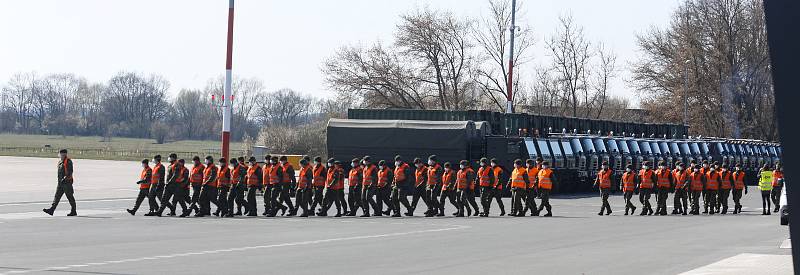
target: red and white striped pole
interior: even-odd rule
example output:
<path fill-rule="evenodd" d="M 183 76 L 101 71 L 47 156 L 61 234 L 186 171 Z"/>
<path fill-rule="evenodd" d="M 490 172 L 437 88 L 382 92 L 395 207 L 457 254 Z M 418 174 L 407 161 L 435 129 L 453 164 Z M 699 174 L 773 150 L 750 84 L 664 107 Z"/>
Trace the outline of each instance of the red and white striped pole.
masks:
<path fill-rule="evenodd" d="M 222 158 L 229 159 L 230 134 L 232 110 L 232 61 L 233 31 L 234 9 L 234 0 L 229 0 L 227 39 L 225 88 L 224 86 L 223 106 L 222 142 L 221 154 L 222 153 Z"/>

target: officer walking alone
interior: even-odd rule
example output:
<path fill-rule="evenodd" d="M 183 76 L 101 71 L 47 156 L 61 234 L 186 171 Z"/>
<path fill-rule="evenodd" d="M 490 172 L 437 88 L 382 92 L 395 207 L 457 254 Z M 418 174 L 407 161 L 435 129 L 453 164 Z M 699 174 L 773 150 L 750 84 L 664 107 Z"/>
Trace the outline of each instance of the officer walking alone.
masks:
<path fill-rule="evenodd" d="M 74 194 L 73 183 L 73 162 L 68 158 L 66 149 L 61 149 L 59 152 L 59 161 L 57 167 L 57 187 L 53 202 L 51 207 L 43 209 L 44 212 L 52 216 L 62 196 L 66 195 L 72 210 L 66 216 L 76 216 L 76 203 L 73 194 Z"/>

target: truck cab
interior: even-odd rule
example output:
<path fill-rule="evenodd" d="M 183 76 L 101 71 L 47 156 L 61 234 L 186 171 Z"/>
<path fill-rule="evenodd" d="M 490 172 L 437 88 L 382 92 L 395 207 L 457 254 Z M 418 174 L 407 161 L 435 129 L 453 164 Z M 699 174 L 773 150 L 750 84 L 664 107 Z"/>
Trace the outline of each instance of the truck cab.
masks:
<path fill-rule="evenodd" d="M 681 162 L 687 165 L 688 165 L 688 162 L 686 162 L 681 151 L 677 142 L 673 141 L 668 141 L 667 143 L 672 154 L 674 158 L 674 162 Z"/>
<path fill-rule="evenodd" d="M 698 142 L 698 143 L 700 150 L 700 151 L 703 156 L 703 158 L 708 160 L 713 163 L 714 160 L 713 159 L 711 156 L 710 150 L 707 142 L 702 141 Z"/>
<path fill-rule="evenodd" d="M 533 138 L 524 138 L 523 142 L 525 146 L 527 157 L 529 159 L 534 159 L 534 160 L 540 157 L 544 158 L 538 149 L 535 143 Z"/>
<path fill-rule="evenodd" d="M 595 148 L 593 139 L 589 137 L 581 137 L 580 140 L 586 155 L 587 155 L 587 164 L 586 171 L 591 171 L 590 176 L 594 173 L 593 172 L 598 170 L 599 164 L 598 159 L 599 161 L 599 154 Z"/>
<path fill-rule="evenodd" d="M 655 141 L 650 140 L 652 141 L 648 141 L 650 145 L 650 147 L 654 156 L 655 163 L 652 165 L 657 166 L 659 162 L 666 161 L 666 160 L 660 149 L 659 144 Z"/>
<path fill-rule="evenodd" d="M 568 167 L 565 161 L 565 156 L 562 150 L 559 139 L 547 138 L 546 141 L 548 143 L 552 157 L 555 169 L 567 169 Z"/>
<path fill-rule="evenodd" d="M 612 162 L 610 158 L 610 153 L 611 153 L 606 145 L 606 141 L 602 138 L 593 138 L 594 144 L 598 154 L 599 159 L 599 163 L 606 162 L 610 165 L 612 165 Z M 599 167 L 598 165 L 598 169 L 599 171 Z"/>
<path fill-rule="evenodd" d="M 659 147 L 661 152 L 664 157 L 665 161 L 667 164 L 666 166 L 670 169 L 674 169 L 674 158 L 672 153 L 668 145 L 667 146 L 667 142 L 662 140 L 658 142 Z"/>
<path fill-rule="evenodd" d="M 699 147 L 698 143 L 693 141 L 688 141 L 690 142 L 687 142 L 692 155 L 694 157 L 698 164 L 701 164 L 705 159 L 704 159 Z"/>
<path fill-rule="evenodd" d="M 736 150 L 736 146 L 734 146 L 728 142 L 726 140 L 725 142 L 721 142 L 721 144 L 725 149 L 728 153 L 728 157 L 731 165 L 741 164 L 741 158 Z"/>
<path fill-rule="evenodd" d="M 554 170 L 563 169 L 563 161 L 559 163 L 554 158 L 554 154 L 552 153 L 546 140 L 538 137 L 535 141 L 538 150 L 542 157 L 544 161 L 550 162 Z"/>
<path fill-rule="evenodd" d="M 622 139 L 618 139 L 616 140 L 618 147 L 622 154 L 622 159 L 624 160 L 621 166 L 621 170 L 624 171 L 628 165 L 635 167 L 634 163 L 633 162 L 635 156 L 632 153 L 626 141 Z"/>
<path fill-rule="evenodd" d="M 566 168 L 572 170 L 577 170 L 578 168 L 578 164 L 577 155 L 573 152 L 571 143 L 566 139 L 561 139 L 557 142 L 560 142 L 564 153 L 565 165 Z"/>
<path fill-rule="evenodd" d="M 733 144 L 733 146 L 735 146 L 737 151 L 738 151 L 741 158 L 741 161 L 742 169 L 748 171 L 752 171 L 751 163 L 749 154 L 745 148 L 742 144 L 737 142 L 737 143 Z"/>
<path fill-rule="evenodd" d="M 777 150 L 777 146 L 773 145 L 771 145 L 767 147 L 769 153 L 772 159 L 773 165 L 779 163 L 780 161 L 780 159 Z"/>
<path fill-rule="evenodd" d="M 652 167 L 653 167 L 658 164 L 655 161 L 655 156 L 652 149 L 651 150 L 650 142 L 645 140 L 638 140 L 639 146 L 641 150 L 641 154 L 644 160 L 650 162 L 651 166 Z"/>
<path fill-rule="evenodd" d="M 681 154 L 682 154 L 687 165 L 691 164 L 693 161 L 697 164 L 698 163 L 693 154 L 688 144 L 688 142 L 684 141 L 682 141 L 678 143 L 678 144 Z"/>
<path fill-rule="evenodd" d="M 629 148 L 631 152 L 631 157 L 633 158 L 634 168 L 634 169 L 638 171 L 641 167 L 643 162 L 644 162 L 644 157 L 637 141 L 633 139 L 625 139 L 620 141 L 626 143 Z"/>

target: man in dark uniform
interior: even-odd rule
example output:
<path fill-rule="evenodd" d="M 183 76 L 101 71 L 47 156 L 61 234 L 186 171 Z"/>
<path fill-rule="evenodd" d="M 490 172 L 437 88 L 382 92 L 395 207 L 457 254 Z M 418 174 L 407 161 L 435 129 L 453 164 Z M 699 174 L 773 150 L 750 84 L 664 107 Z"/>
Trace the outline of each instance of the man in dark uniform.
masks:
<path fill-rule="evenodd" d="M 439 203 L 437 196 L 441 191 L 442 179 L 443 173 L 444 175 L 444 170 L 438 162 L 436 155 L 431 155 L 428 159 L 427 177 L 426 196 L 428 200 L 429 204 L 428 211 L 425 212 L 426 217 L 431 217 L 436 216 L 440 208 Z"/>
<path fill-rule="evenodd" d="M 181 217 L 188 217 L 191 211 L 186 204 L 190 202 L 189 197 L 189 193 L 190 185 L 189 181 L 190 175 L 189 169 L 185 167 L 185 160 L 181 158 L 178 162 L 178 171 L 179 175 L 176 180 L 177 186 L 175 189 L 175 193 L 173 197 L 173 201 L 172 204 L 176 207 L 180 204 L 182 211 Z"/>
<path fill-rule="evenodd" d="M 309 207 L 311 198 L 313 175 L 313 168 L 309 164 L 307 159 L 301 159 L 299 163 L 301 167 L 299 174 L 299 177 L 295 199 L 295 208 L 291 210 L 290 215 L 295 216 L 299 208 L 303 211 L 299 217 L 308 217 L 309 213 Z"/>
<path fill-rule="evenodd" d="M 360 159 L 354 158 L 351 163 L 351 168 L 348 172 L 348 196 L 347 200 L 350 207 L 350 212 L 347 213 L 347 216 L 355 216 L 358 208 L 359 209 L 362 207 L 360 197 L 361 199 L 361 184 L 363 180 L 363 172 Z"/>
<path fill-rule="evenodd" d="M 326 174 L 327 170 L 325 166 L 322 162 L 322 158 L 320 156 L 316 156 L 313 161 L 312 169 L 313 179 L 311 185 L 313 198 L 311 202 L 310 213 L 311 216 L 315 215 L 315 211 L 318 206 L 323 209 L 324 199 L 323 197 L 325 188 Z"/>
<path fill-rule="evenodd" d="M 266 216 L 272 211 L 271 194 L 273 188 L 274 172 L 273 170 L 275 167 L 271 161 L 272 157 L 269 154 L 264 157 L 264 165 L 262 170 L 263 176 L 262 182 L 263 186 L 263 197 L 264 211 L 261 215 Z"/>
<path fill-rule="evenodd" d="M 387 165 L 385 160 L 381 160 L 378 165 L 379 169 L 378 174 L 378 178 L 377 183 L 375 189 L 375 196 L 376 204 L 378 208 L 374 210 L 379 213 L 378 217 L 379 216 L 386 215 L 388 216 L 393 208 L 390 202 L 390 193 L 391 183 L 393 182 L 394 178 L 393 170 Z M 383 207 L 386 204 L 386 209 L 384 212 Z"/>
<path fill-rule="evenodd" d="M 481 202 L 483 210 L 480 216 L 484 217 L 488 216 L 491 204 L 491 200 L 493 192 L 494 185 L 496 180 L 494 176 L 493 170 L 488 161 L 487 158 L 480 158 L 480 167 L 477 174 L 476 179 L 477 184 L 480 188 L 481 196 Z"/>
<path fill-rule="evenodd" d="M 278 185 L 280 192 L 276 193 L 278 194 L 277 200 L 278 206 L 282 211 L 282 215 L 284 214 L 283 211 L 290 209 L 294 209 L 294 207 L 290 197 L 290 189 L 294 189 L 296 186 L 295 170 L 289 162 L 287 156 L 281 156 L 279 159 L 279 172 L 281 181 Z M 272 216 L 277 215 L 277 208 L 273 210 Z"/>
<path fill-rule="evenodd" d="M 499 164 L 497 159 L 493 158 L 490 163 L 492 167 L 495 179 L 495 183 L 493 191 L 489 200 L 489 204 L 491 204 L 491 199 L 495 199 L 500 209 L 500 216 L 504 216 L 506 213 L 504 205 L 502 200 L 503 194 L 503 186 L 505 183 L 505 178 L 507 174 L 506 169 Z"/>
<path fill-rule="evenodd" d="M 326 216 L 329 209 L 334 205 L 336 206 L 337 212 L 336 217 L 340 217 L 345 213 L 347 213 L 347 204 L 344 198 L 344 172 L 340 162 L 332 158 L 330 158 L 327 163 L 328 163 L 325 185 L 326 188 L 323 200 L 323 207 L 317 215 L 322 216 Z"/>
<path fill-rule="evenodd" d="M 170 199 L 172 198 L 176 191 L 177 185 L 176 180 L 178 176 L 178 163 L 177 156 L 174 152 L 168 156 L 169 165 L 167 169 L 167 175 L 160 202 L 162 203 L 159 209 L 155 214 L 157 216 L 162 216 L 163 212 L 166 208 L 170 208 L 169 216 L 175 216 L 176 205 L 170 203 Z"/>
<path fill-rule="evenodd" d="M 371 156 L 365 156 L 362 160 L 364 167 L 362 181 L 362 195 L 361 199 L 362 203 L 363 213 L 360 217 L 371 217 L 370 206 L 377 211 L 378 207 L 374 199 L 375 193 L 375 187 L 377 183 L 377 166 L 371 163 Z M 376 215 L 380 214 L 378 211 Z"/>
<path fill-rule="evenodd" d="M 475 215 L 479 211 L 473 195 L 472 190 L 474 188 L 475 174 L 467 160 L 461 160 L 459 164 L 459 170 L 456 176 L 456 183 L 458 203 L 459 207 L 456 217 L 464 217 L 466 208 L 466 216 L 471 216 L 472 212 L 470 204 L 474 207 Z"/>
<path fill-rule="evenodd" d="M 156 212 L 160 208 L 156 200 L 160 200 L 162 196 L 165 185 L 165 168 L 161 162 L 161 155 L 155 155 L 153 158 L 154 166 L 152 170 L 152 176 L 151 180 L 150 189 L 148 193 L 148 199 L 150 206 L 150 211 L 143 216 L 155 216 Z"/>
<path fill-rule="evenodd" d="M 227 216 L 230 209 L 227 199 L 230 188 L 231 180 L 230 168 L 228 166 L 228 162 L 226 158 L 220 158 L 219 161 L 220 164 L 217 176 L 217 186 L 218 192 L 216 202 L 217 200 L 217 209 L 213 215 L 222 217 Z"/>
<path fill-rule="evenodd" d="M 150 184 L 152 177 L 152 170 L 149 166 L 149 160 L 143 159 L 141 162 L 143 169 L 140 175 L 139 181 L 135 182 L 139 187 L 139 193 L 132 209 L 127 209 L 127 212 L 132 215 L 136 213 L 141 204 L 148 195 L 149 194 Z M 150 205 L 151 209 L 154 206 Z"/>
<path fill-rule="evenodd" d="M 76 216 L 76 203 L 73 194 L 74 194 L 73 183 L 73 163 L 67 156 L 67 149 L 63 149 L 59 151 L 59 162 L 57 166 L 57 178 L 58 182 L 54 200 L 51 207 L 43 209 L 44 212 L 52 216 L 62 196 L 65 194 L 71 207 L 71 211 L 66 216 Z"/>
<path fill-rule="evenodd" d="M 256 196 L 256 192 L 262 188 L 262 182 L 261 182 L 263 178 L 262 169 L 258 163 L 256 162 L 256 158 L 251 156 L 248 160 L 249 162 L 249 167 L 247 173 L 247 197 L 246 201 L 247 216 L 257 216 L 257 209 Z"/>
<path fill-rule="evenodd" d="M 608 167 L 608 163 L 604 161 L 601 166 L 601 169 L 598 173 L 593 186 L 595 188 L 599 188 L 600 193 L 601 197 L 602 203 L 600 211 L 597 215 L 610 215 L 612 212 L 608 199 L 611 192 L 611 186 L 613 171 Z"/>
<path fill-rule="evenodd" d="M 408 200 L 406 189 L 411 187 L 409 184 L 413 181 L 411 169 L 402 159 L 398 154 L 395 158 L 395 163 L 394 176 L 391 188 L 391 200 L 393 213 L 392 217 L 401 217 L 400 207 L 401 203 L 406 209 L 405 215 L 409 216 L 413 209 Z"/>
<path fill-rule="evenodd" d="M 203 173 L 203 183 L 200 195 L 200 211 L 194 216 L 199 217 L 203 217 L 211 214 L 210 209 L 212 203 L 214 203 L 219 210 L 219 204 L 217 200 L 218 186 L 217 178 L 218 174 L 218 169 L 214 163 L 213 157 L 207 156 L 205 159 L 205 167 Z"/>
<path fill-rule="evenodd" d="M 192 160 L 194 165 L 190 171 L 190 176 L 189 180 L 191 187 L 190 211 L 195 211 L 196 214 L 199 213 L 200 195 L 202 189 L 203 181 L 203 172 L 205 169 L 205 165 L 202 164 L 199 156 L 194 156 Z"/>
<path fill-rule="evenodd" d="M 230 163 L 232 167 L 230 172 L 231 178 L 231 185 L 227 200 L 228 205 L 228 209 L 226 217 L 238 216 L 242 215 L 241 208 L 244 203 L 243 200 L 243 189 L 245 184 L 246 178 L 246 171 L 244 167 L 240 164 L 236 158 L 231 158 Z"/>
<path fill-rule="evenodd" d="M 413 215 L 418 204 L 420 197 L 429 209 L 431 207 L 426 195 L 427 171 L 427 166 L 422 162 L 420 158 L 415 158 L 413 162 L 415 166 L 414 177 L 415 175 L 414 184 L 414 192 L 412 198 L 411 206 L 411 210 L 407 214 L 407 216 L 413 216 Z"/>
<path fill-rule="evenodd" d="M 456 188 L 456 180 L 457 172 L 452 166 L 451 162 L 445 162 L 444 167 L 444 171 L 442 177 L 441 189 L 439 197 L 439 210 L 437 216 L 445 216 L 445 208 L 446 202 L 448 199 L 457 211 L 453 213 L 453 217 L 454 216 L 458 215 L 458 211 L 461 207 L 458 203 L 456 196 L 457 195 Z"/>

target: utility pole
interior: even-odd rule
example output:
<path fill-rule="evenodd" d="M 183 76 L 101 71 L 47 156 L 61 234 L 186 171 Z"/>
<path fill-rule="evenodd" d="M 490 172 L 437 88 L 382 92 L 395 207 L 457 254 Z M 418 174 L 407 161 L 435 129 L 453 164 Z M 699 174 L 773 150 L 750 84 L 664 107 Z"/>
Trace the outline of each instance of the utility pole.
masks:
<path fill-rule="evenodd" d="M 509 28 L 510 32 L 510 51 L 508 64 L 509 64 L 508 72 L 507 91 L 507 106 L 506 113 L 513 113 L 513 78 L 514 56 L 514 51 L 515 27 L 516 0 L 512 0 L 512 7 L 511 16 L 512 14 L 511 24 Z"/>
<path fill-rule="evenodd" d="M 689 94 L 688 85 L 688 65 L 690 62 L 690 60 L 685 60 L 684 65 L 684 87 L 683 92 L 684 108 L 683 123 L 684 125 L 688 125 L 688 92 Z"/>
<path fill-rule="evenodd" d="M 224 93 L 223 98 L 223 113 L 222 136 L 222 146 L 221 151 L 222 157 L 228 160 L 229 158 L 230 134 L 232 110 L 232 62 L 233 31 L 234 9 L 234 0 L 229 0 L 227 31 L 226 69 Z"/>

